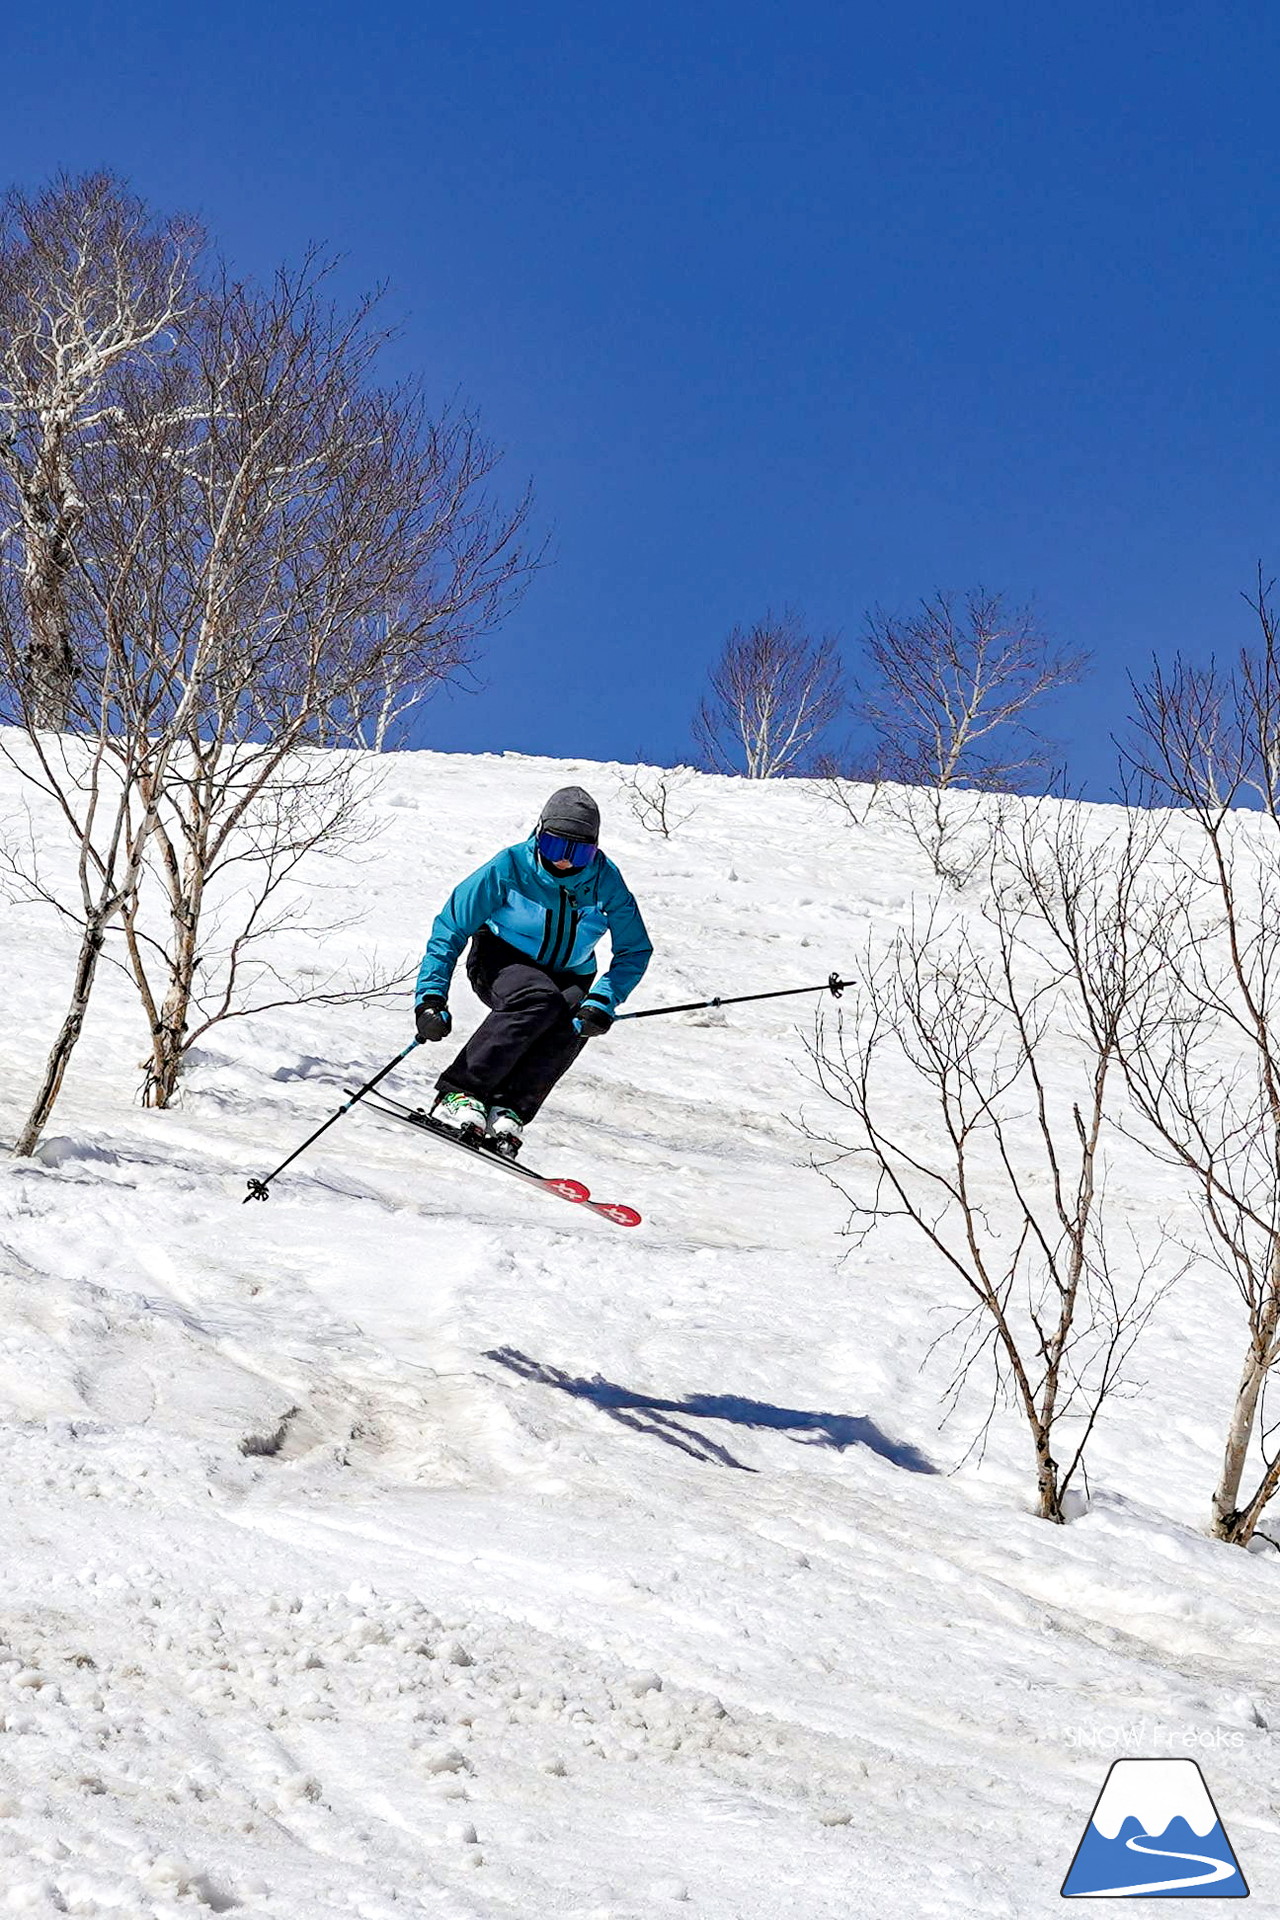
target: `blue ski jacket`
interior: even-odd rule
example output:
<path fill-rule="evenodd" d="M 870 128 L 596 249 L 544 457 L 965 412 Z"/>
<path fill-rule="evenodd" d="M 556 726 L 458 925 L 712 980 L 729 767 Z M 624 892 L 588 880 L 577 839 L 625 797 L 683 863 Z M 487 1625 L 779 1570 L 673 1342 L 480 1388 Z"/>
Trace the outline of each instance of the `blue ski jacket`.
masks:
<path fill-rule="evenodd" d="M 456 963 L 469 938 L 484 926 L 549 972 L 594 974 L 596 945 L 608 931 L 612 950 L 608 972 L 591 986 L 591 997 L 613 1011 L 639 983 L 651 957 L 652 945 L 635 900 L 617 867 L 600 850 L 586 869 L 561 876 L 546 869 L 538 858 L 535 834 L 525 842 L 507 847 L 457 886 L 435 920 L 416 983 L 415 1003 L 427 996 L 446 998 Z"/>

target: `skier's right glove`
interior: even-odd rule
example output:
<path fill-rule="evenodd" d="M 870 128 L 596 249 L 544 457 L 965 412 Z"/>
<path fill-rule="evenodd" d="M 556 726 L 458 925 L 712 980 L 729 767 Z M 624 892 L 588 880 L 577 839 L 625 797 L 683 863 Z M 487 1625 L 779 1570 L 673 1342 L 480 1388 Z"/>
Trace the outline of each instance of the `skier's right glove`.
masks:
<path fill-rule="evenodd" d="M 419 1042 L 438 1042 L 448 1035 L 451 1029 L 451 1018 L 445 1001 L 438 996 L 426 996 L 418 1003 L 415 1010 L 417 1038 Z"/>
<path fill-rule="evenodd" d="M 583 1038 L 597 1037 L 608 1033 L 613 1023 L 613 1015 L 604 1003 L 589 997 L 581 1003 L 574 1021 L 574 1025 Z"/>

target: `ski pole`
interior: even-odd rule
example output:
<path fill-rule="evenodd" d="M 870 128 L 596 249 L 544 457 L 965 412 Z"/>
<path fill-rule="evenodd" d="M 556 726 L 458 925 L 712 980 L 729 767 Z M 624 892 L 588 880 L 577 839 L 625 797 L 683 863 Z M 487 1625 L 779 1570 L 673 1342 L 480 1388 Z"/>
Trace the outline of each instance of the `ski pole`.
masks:
<path fill-rule="evenodd" d="M 762 1000 L 818 992 L 829 992 L 838 1000 L 847 984 L 834 970 L 821 985 L 734 996 L 720 996 L 700 1002 L 618 1013 L 615 1017 L 616 1021 L 659 1016 Z"/>
<path fill-rule="evenodd" d="M 267 1201 L 270 1183 L 301 1155 L 307 1148 L 409 1056 L 421 1042 L 416 1038 L 356 1092 L 271 1173 L 263 1179 L 249 1179 L 248 1190 L 242 1205 L 252 1199 Z"/>

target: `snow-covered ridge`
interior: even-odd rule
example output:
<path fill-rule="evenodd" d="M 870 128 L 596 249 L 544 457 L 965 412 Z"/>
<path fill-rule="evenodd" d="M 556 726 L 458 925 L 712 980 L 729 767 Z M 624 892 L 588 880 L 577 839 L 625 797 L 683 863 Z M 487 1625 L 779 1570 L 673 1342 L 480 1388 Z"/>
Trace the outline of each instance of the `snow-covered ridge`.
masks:
<path fill-rule="evenodd" d="M 981 1459 L 967 1455 L 987 1383 L 939 1430 L 943 1367 L 924 1360 L 955 1301 L 945 1278 L 905 1233 L 851 1246 L 841 1199 L 811 1167 L 800 1121 L 838 1126 L 803 1073 L 804 1001 L 632 1024 L 593 1044 L 529 1136 L 529 1161 L 641 1208 L 646 1226 L 627 1235 L 356 1111 L 252 1207 L 242 1194 L 409 1037 L 409 1005 L 284 1010 L 211 1030 L 173 1113 L 137 1107 L 142 1032 L 127 980 L 108 967 L 39 1159 L 0 1172 L 0 1912 L 393 1920 L 588 1920 L 777 1920 L 1048 1915 L 1109 1763 L 1141 1727 L 1194 1746 L 1256 1897 L 1280 1898 L 1274 1723 L 1280 1690 L 1276 1557 L 1215 1547 L 1202 1528 L 1240 1358 L 1234 1298 L 1203 1275 L 1174 1294 L 1150 1327 L 1138 1397 L 1114 1403 L 1097 1436 L 1088 1513 L 1064 1529 L 1031 1518 L 1026 1441 L 1000 1411 Z M 689 779 L 673 837 L 647 834 L 626 809 L 622 769 L 516 757 L 415 754 L 387 761 L 368 854 L 314 870 L 318 907 L 354 924 L 328 941 L 290 933 L 286 963 L 416 959 L 446 889 L 528 825 L 554 786 L 580 782 L 603 804 L 605 839 L 645 908 L 658 956 L 633 1006 L 818 981 L 891 933 L 936 884 L 910 835 L 886 815 L 856 829 L 809 783 Z M 33 908 L 1 911 L 0 1129 L 12 1138 L 66 998 L 67 932 Z M 1134 1230 L 1180 1215 L 1178 1178 L 1116 1140 L 1106 1177 Z M 392 1085 L 420 1099 L 443 1049 L 418 1054 Z M 35 817 L 45 871 L 67 868 L 56 821 Z M 0 812 L 22 833 L 22 793 L 0 768 Z M 478 1010 L 460 985 L 453 1006 L 464 1034 Z"/>

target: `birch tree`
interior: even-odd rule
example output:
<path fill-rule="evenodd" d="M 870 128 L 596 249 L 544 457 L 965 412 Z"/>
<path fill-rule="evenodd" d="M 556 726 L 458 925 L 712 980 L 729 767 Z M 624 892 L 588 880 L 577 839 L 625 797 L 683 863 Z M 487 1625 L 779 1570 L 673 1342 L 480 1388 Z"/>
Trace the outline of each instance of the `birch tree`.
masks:
<path fill-rule="evenodd" d="M 324 302 L 322 273 L 280 274 L 266 291 L 226 282 L 207 298 L 188 336 L 184 395 L 168 463 L 151 469 L 155 493 L 116 487 L 115 547 L 131 550 L 140 512 L 150 521 L 142 566 L 150 596 L 131 623 L 132 672 L 143 683 L 160 677 L 188 706 L 179 747 L 166 761 L 150 834 L 149 883 L 128 916 L 129 956 L 153 1038 L 145 1098 L 167 1105 L 191 1041 L 212 1022 L 265 1004 L 250 987 L 247 951 L 283 925 L 277 914 L 302 857 L 359 836 L 362 781 L 344 755 L 319 750 L 350 733 L 387 689 L 411 706 L 458 671 L 520 585 L 530 562 L 518 541 L 527 503 L 496 511 L 481 490 L 495 459 L 468 419 L 431 419 L 418 395 L 374 385 L 378 347 L 368 305 L 346 315 Z M 224 936 L 215 950 L 204 917 L 216 890 Z M 392 985 L 395 976 L 372 976 L 351 992 L 362 998 Z M 294 998 L 344 997 L 332 979 Z M 159 891 L 167 925 L 149 925 L 149 900 Z M 282 979 L 268 968 L 266 1004 L 277 1004 Z M 239 904 L 228 923 L 230 879 Z M 198 984 L 201 1015 L 191 1019 Z"/>
<path fill-rule="evenodd" d="M 113 383 L 122 370 L 173 351 L 176 329 L 191 308 L 193 272 L 202 241 L 199 228 L 186 218 L 156 219 L 116 176 L 102 172 L 76 179 L 63 176 L 35 196 L 11 191 L 0 210 L 0 565 L 15 569 L 20 579 L 26 627 L 19 664 L 33 725 L 52 730 L 68 725 L 77 667 L 69 595 L 76 540 L 87 510 L 81 463 L 87 442 L 112 432 Z"/>
<path fill-rule="evenodd" d="M 798 614 L 786 612 L 777 617 L 770 614 L 750 628 L 734 627 L 709 678 L 709 692 L 700 703 L 694 723 L 695 738 L 709 768 L 757 779 L 775 778 L 798 770 L 845 703 L 837 644 L 833 636 L 816 641 L 805 630 Z"/>
<path fill-rule="evenodd" d="M 70 999 L 17 1145 L 19 1153 L 31 1152 L 53 1106 L 80 1035 L 107 934 L 137 887 L 151 824 L 153 782 L 173 742 L 149 704 L 156 689 L 134 686 L 97 622 L 97 607 L 117 603 L 111 560 L 98 554 L 95 518 L 100 504 L 89 472 L 121 430 L 121 384 L 132 377 L 135 392 L 162 388 L 181 325 L 192 310 L 202 235 L 193 221 L 157 218 L 112 174 L 62 177 L 38 194 L 9 193 L 0 214 L 0 716 L 25 735 L 26 745 L 8 751 L 25 779 L 50 799 L 72 836 L 77 877 L 70 897 L 48 887 L 33 862 L 19 862 L 19 889 L 53 904 L 78 930 Z"/>
<path fill-rule="evenodd" d="M 47 728 L 44 690 L 28 673 L 29 604 L 13 569 L 0 570 L 0 652 L 3 717 L 15 728 L 17 739 L 4 739 L 0 750 L 62 820 L 75 850 L 76 886 L 69 898 L 43 876 L 37 864 L 9 858 L 10 867 L 27 896 L 52 904 L 77 930 L 77 947 L 69 1003 L 15 1150 L 21 1155 L 32 1153 L 55 1103 L 81 1031 L 109 931 L 135 899 L 172 758 L 194 717 L 199 679 L 179 688 L 162 660 L 140 673 L 134 651 L 136 612 L 150 599 L 150 540 L 155 530 L 143 476 L 167 469 L 167 442 L 174 418 L 149 378 L 134 396 L 139 411 L 130 418 L 127 401 L 117 400 L 112 434 L 99 435 L 82 459 L 86 507 L 72 545 L 72 562 L 61 585 L 62 607 L 76 672 L 68 695 L 70 728 L 56 732 Z M 103 503 L 111 497 L 129 525 L 128 539 L 112 543 Z"/>
<path fill-rule="evenodd" d="M 63 818 L 77 854 L 78 888 L 68 895 L 19 858 L 17 877 L 30 895 L 50 901 L 80 929 L 72 1000 L 18 1149 L 29 1153 L 48 1117 L 79 1034 L 108 931 L 119 926 L 152 1035 L 145 1097 L 169 1101 L 194 1031 L 278 998 L 284 984 L 265 947 L 297 910 L 288 895 L 300 861 L 364 832 L 350 758 L 328 751 L 379 712 L 380 736 L 461 667 L 522 586 L 535 559 L 521 544 L 529 497 L 504 508 L 487 488 L 498 458 L 464 412 L 431 412 L 416 389 L 380 387 L 372 301 L 343 313 L 326 301 L 324 264 L 313 258 L 259 290 L 223 272 L 190 279 L 183 230 L 155 222 L 133 201 L 103 217 L 104 246 L 142 235 L 147 262 L 172 262 L 167 298 L 113 333 L 105 320 L 94 364 L 107 370 L 91 397 L 87 374 L 20 419 L 5 444 L 13 510 L 0 557 L 0 621 L 4 714 L 23 737 L 0 745 Z M 95 241 L 55 290 L 67 305 L 49 320 L 50 366 L 71 368 L 97 305 L 76 306 Z M 391 976 L 372 975 L 347 987 L 331 979 L 292 996 L 330 998 L 385 990 Z M 6 308 L 12 366 L 45 365 L 21 334 L 22 300 Z M 48 416 L 60 434 L 39 472 L 54 475 L 42 496 L 26 478 Z M 57 258 L 64 199 L 20 203 L 29 224 L 47 218 Z"/>
<path fill-rule="evenodd" d="M 987 850 L 982 835 L 968 830 L 989 815 L 954 797 L 960 789 L 1018 793 L 1046 780 L 1052 769 L 1051 749 L 1030 724 L 1033 711 L 1047 695 L 1080 678 L 1086 658 L 1053 645 L 1029 608 L 1010 606 L 1004 596 L 976 588 L 962 598 L 941 592 L 905 617 L 879 611 L 869 616 L 863 642 L 865 665 L 858 684 L 858 711 L 872 734 L 872 754 L 879 779 L 906 788 L 896 804 L 940 876 L 959 886 L 982 864 Z"/>
<path fill-rule="evenodd" d="M 1260 577 L 1252 604 L 1259 638 L 1229 666 L 1157 665 L 1135 693 L 1136 719 L 1128 760 L 1154 797 L 1174 805 L 1185 822 L 1176 869 L 1165 879 L 1151 939 L 1160 961 L 1148 1002 L 1125 1042 L 1125 1063 L 1131 1098 L 1156 1136 L 1156 1151 L 1186 1174 L 1205 1230 L 1198 1250 L 1218 1265 L 1237 1289 L 1245 1317 L 1244 1351 L 1212 1504 L 1212 1530 L 1222 1540 L 1247 1545 L 1280 1487 L 1280 1434 L 1266 1404 L 1280 1354 L 1280 637 L 1268 587 Z"/>

